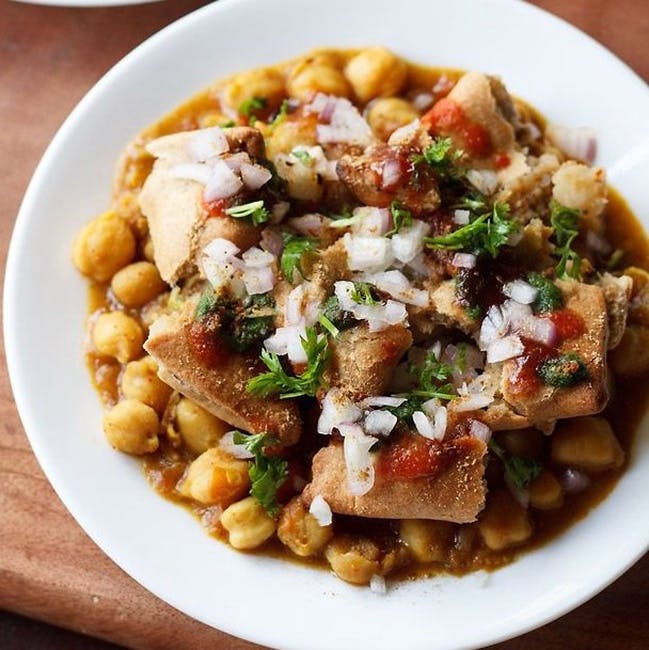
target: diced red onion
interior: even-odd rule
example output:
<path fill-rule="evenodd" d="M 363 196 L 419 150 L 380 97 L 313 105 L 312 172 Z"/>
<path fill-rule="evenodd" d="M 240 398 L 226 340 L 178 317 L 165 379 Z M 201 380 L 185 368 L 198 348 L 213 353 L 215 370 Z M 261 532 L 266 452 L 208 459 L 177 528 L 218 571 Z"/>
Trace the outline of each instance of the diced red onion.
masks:
<path fill-rule="evenodd" d="M 434 97 L 431 93 L 427 92 L 421 92 L 414 96 L 412 100 L 413 107 L 419 112 L 423 112 L 428 109 L 432 105 L 434 101 Z"/>
<path fill-rule="evenodd" d="M 470 220 L 470 211 L 463 209 L 456 209 L 454 212 L 453 221 L 455 224 L 462 225 L 467 225 Z"/>
<path fill-rule="evenodd" d="M 372 456 L 370 454 L 370 448 L 378 441 L 374 437 L 365 435 L 361 427 L 356 424 L 341 424 L 338 428 L 344 439 L 343 447 L 346 469 L 348 490 L 354 496 L 362 496 L 371 490 L 374 484 L 375 472 Z"/>
<path fill-rule="evenodd" d="M 217 160 L 211 169 L 211 175 L 209 180 L 204 189 L 204 197 L 205 201 L 213 201 L 219 199 L 228 198 L 241 190 L 243 186 L 242 182 L 226 164 L 221 160 Z"/>
<path fill-rule="evenodd" d="M 470 425 L 469 430 L 470 435 L 486 444 L 488 443 L 491 437 L 492 433 L 491 429 L 485 424 L 482 422 L 476 419 L 472 420 Z"/>
<path fill-rule="evenodd" d="M 492 341 L 487 348 L 487 363 L 495 363 L 519 356 L 524 353 L 524 346 L 519 336 L 515 335 L 510 335 L 503 338 Z"/>
<path fill-rule="evenodd" d="M 546 129 L 546 134 L 549 139 L 569 157 L 584 161 L 588 163 L 593 163 L 597 154 L 597 143 L 596 134 L 593 129 L 586 127 L 567 127 L 555 124 L 549 124 Z"/>
<path fill-rule="evenodd" d="M 242 254 L 242 258 L 247 267 L 255 268 L 259 268 L 271 265 L 275 262 L 275 257 L 271 254 L 255 246 L 250 248 Z"/>
<path fill-rule="evenodd" d="M 397 417 L 389 411 L 383 410 L 374 410 L 366 415 L 363 425 L 365 432 L 369 435 L 384 437 L 390 434 L 397 422 Z"/>
<path fill-rule="evenodd" d="M 370 578 L 370 591 L 375 594 L 384 595 L 387 593 L 387 589 L 385 577 L 375 574 Z"/>
<path fill-rule="evenodd" d="M 272 178 L 271 172 L 263 166 L 243 163 L 240 170 L 242 179 L 247 188 L 254 191 L 260 188 Z"/>
<path fill-rule="evenodd" d="M 538 289 L 534 287 L 525 281 L 520 279 L 517 279 L 503 285 L 502 290 L 505 295 L 518 303 L 527 305 L 533 303 L 538 294 Z"/>
<path fill-rule="evenodd" d="M 588 230 L 586 234 L 586 243 L 589 248 L 594 251 L 603 255 L 608 255 L 611 251 L 611 246 L 605 238 L 591 230 Z"/>
<path fill-rule="evenodd" d="M 217 126 L 192 132 L 188 145 L 189 155 L 192 160 L 198 162 L 203 162 L 214 156 L 217 156 L 229 150 L 227 139 L 221 128 Z"/>
<path fill-rule="evenodd" d="M 264 250 L 276 257 L 280 257 L 284 247 L 282 235 L 277 231 L 272 228 L 265 228 L 261 234 L 260 246 Z"/>
<path fill-rule="evenodd" d="M 406 398 L 389 396 L 375 396 L 364 399 L 360 404 L 362 408 L 389 406 L 392 407 L 398 407 L 406 401 Z"/>
<path fill-rule="evenodd" d="M 313 498 L 309 508 L 309 513 L 312 514 L 322 528 L 323 527 L 331 525 L 333 518 L 331 509 L 329 505 L 322 496 L 319 494 Z"/>
<path fill-rule="evenodd" d="M 288 212 L 290 208 L 290 203 L 286 201 L 280 201 L 273 206 L 271 210 L 271 223 L 276 224 L 280 222 Z"/>
<path fill-rule="evenodd" d="M 494 401 L 494 396 L 487 393 L 475 393 L 473 394 L 469 394 L 451 402 L 451 407 L 454 412 L 465 412 L 479 410 L 488 406 Z"/>
<path fill-rule="evenodd" d="M 273 269 L 268 265 L 263 267 L 246 267 L 243 273 L 242 279 L 249 295 L 253 295 L 267 293 L 273 289 L 275 282 L 275 275 Z"/>
<path fill-rule="evenodd" d="M 474 255 L 469 253 L 455 253 L 452 261 L 452 265 L 459 268 L 465 268 L 470 269 L 475 267 L 478 258 Z"/>
<path fill-rule="evenodd" d="M 357 406 L 338 388 L 332 388 L 327 393 L 321 404 L 321 411 L 317 425 L 317 430 L 319 434 L 328 435 L 332 433 L 333 429 L 342 424 L 347 424 L 356 422 L 362 418 L 362 410 Z"/>
<path fill-rule="evenodd" d="M 242 459 L 249 459 L 255 456 L 243 445 L 239 444 L 235 444 L 233 438 L 235 431 L 229 431 L 222 436 L 219 441 L 219 447 L 235 458 Z"/>
<path fill-rule="evenodd" d="M 571 468 L 567 468 L 559 478 L 559 482 L 566 493 L 571 494 L 582 492 L 590 486 L 591 480 L 586 474 L 578 470 Z"/>
<path fill-rule="evenodd" d="M 307 106 L 307 111 L 317 112 L 322 120 L 329 123 L 316 125 L 316 139 L 320 144 L 333 143 L 345 143 L 358 144 L 366 147 L 374 141 L 374 137 L 369 126 L 350 101 L 344 98 L 333 97 L 323 100 L 318 93 L 311 104 Z M 333 109 L 329 107 L 329 102 L 333 102 Z"/>
<path fill-rule="evenodd" d="M 171 176 L 175 178 L 195 181 L 205 185 L 209 182 L 212 174 L 210 167 L 202 163 L 181 163 L 170 168 L 169 172 Z"/>
<path fill-rule="evenodd" d="M 381 189 L 391 190 L 397 186 L 402 177 L 401 165 L 398 160 L 390 158 L 384 162 L 382 171 L 381 182 Z"/>
<path fill-rule="evenodd" d="M 288 220 L 288 224 L 302 234 L 311 237 L 317 237 L 321 235 L 323 230 L 332 221 L 327 217 L 318 213 L 309 213 L 298 217 L 294 217 Z"/>

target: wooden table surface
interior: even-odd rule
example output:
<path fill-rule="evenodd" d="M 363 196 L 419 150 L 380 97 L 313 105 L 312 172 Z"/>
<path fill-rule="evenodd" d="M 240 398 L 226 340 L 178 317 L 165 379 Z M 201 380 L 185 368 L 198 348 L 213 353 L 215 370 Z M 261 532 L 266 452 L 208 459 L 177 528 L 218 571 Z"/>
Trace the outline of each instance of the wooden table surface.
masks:
<path fill-rule="evenodd" d="M 249 650 L 258 647 L 202 625 L 166 605 L 134 582 L 95 546 L 70 516 L 45 479 L 29 446 L 12 400 L 2 349 L 0 387 L 0 609 L 5 609 L 134 648 L 216 648 Z M 4 265 L 11 232 L 21 198 L 36 164 L 56 129 L 84 93 L 118 60 L 140 42 L 169 23 L 204 3 L 197 0 L 172 0 L 138 6 L 92 9 L 45 7 L 5 1 L 0 3 L 0 202 L 0 249 Z M 501 650 L 567 647 L 638 650 L 649 646 L 649 556 L 645 556 L 634 568 L 593 600 L 557 621 L 520 638 L 497 646 Z M 535 3 L 563 17 L 601 41 L 645 79 L 649 80 L 649 2 L 645 0 L 540 0 Z M 21 647 L 20 639 L 8 640 L 5 636 L 3 647 Z M 530 43 L 534 47 L 552 46 Z"/>

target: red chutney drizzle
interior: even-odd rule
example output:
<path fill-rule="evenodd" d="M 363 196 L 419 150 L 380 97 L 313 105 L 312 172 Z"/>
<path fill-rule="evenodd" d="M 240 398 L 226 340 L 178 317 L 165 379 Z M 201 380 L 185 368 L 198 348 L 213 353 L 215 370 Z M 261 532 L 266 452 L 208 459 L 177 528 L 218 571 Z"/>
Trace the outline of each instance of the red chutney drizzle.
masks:
<path fill-rule="evenodd" d="M 211 201 L 203 201 L 203 207 L 208 217 L 222 217 L 226 216 L 225 211 L 229 206 L 229 202 L 228 199 L 219 199 Z"/>
<path fill-rule="evenodd" d="M 538 366 L 548 359 L 556 356 L 560 345 L 564 342 L 577 337 L 585 332 L 585 323 L 582 317 L 572 309 L 560 309 L 544 316 L 553 321 L 557 330 L 557 340 L 555 346 L 547 346 L 526 338 L 521 338 L 525 349 L 522 355 L 513 360 L 516 367 L 507 380 L 512 392 L 521 395 L 529 395 L 536 391 L 541 385 L 541 381 L 537 373 Z"/>
<path fill-rule="evenodd" d="M 481 125 L 469 119 L 462 107 L 449 98 L 445 97 L 437 101 L 433 106 L 421 119 L 422 126 L 435 134 L 446 135 L 457 134 L 462 140 L 464 149 L 471 157 L 482 158 L 488 158 L 493 152 L 493 145 L 488 131 Z"/>
<path fill-rule="evenodd" d="M 186 333 L 191 353 L 199 362 L 211 367 L 216 367 L 221 365 L 229 359 L 230 353 L 225 346 L 218 339 L 213 331 L 208 328 L 200 321 L 193 321 L 187 328 Z"/>
<path fill-rule="evenodd" d="M 440 443 L 427 439 L 422 436 L 410 433 L 403 435 L 397 440 L 381 451 L 376 464 L 376 471 L 379 476 L 385 479 L 402 479 L 411 480 L 434 475 L 441 469 L 443 462 Z"/>

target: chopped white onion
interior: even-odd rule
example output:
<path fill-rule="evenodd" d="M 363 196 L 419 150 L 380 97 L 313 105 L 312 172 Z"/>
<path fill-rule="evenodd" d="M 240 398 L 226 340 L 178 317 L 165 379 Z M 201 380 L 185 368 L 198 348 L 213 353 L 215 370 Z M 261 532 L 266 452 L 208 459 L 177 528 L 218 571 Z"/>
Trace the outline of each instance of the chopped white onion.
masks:
<path fill-rule="evenodd" d="M 383 165 L 381 180 L 381 189 L 392 189 L 398 184 L 402 176 L 401 166 L 398 160 L 390 158 L 385 161 Z"/>
<path fill-rule="evenodd" d="M 347 143 L 367 146 L 375 141 L 370 127 L 352 103 L 344 98 L 327 96 L 319 92 L 312 102 L 305 107 L 307 112 L 317 112 L 321 120 L 328 121 L 328 125 L 318 124 L 316 128 L 316 137 L 318 142 L 322 144 L 331 143 Z"/>
<path fill-rule="evenodd" d="M 482 422 L 476 419 L 472 420 L 470 425 L 469 430 L 470 435 L 486 444 L 488 443 L 491 437 L 492 433 L 491 429 L 485 424 Z"/>
<path fill-rule="evenodd" d="M 251 164 L 251 160 L 249 155 L 245 152 L 238 152 L 231 155 L 222 158 L 223 162 L 234 172 L 238 174 L 240 173 L 243 164 Z"/>
<path fill-rule="evenodd" d="M 470 269 L 475 267 L 478 258 L 474 255 L 469 253 L 455 253 L 452 261 L 452 265 L 459 268 L 466 268 Z"/>
<path fill-rule="evenodd" d="M 370 578 L 370 582 L 369 584 L 371 592 L 376 594 L 383 595 L 387 594 L 387 589 L 385 577 L 375 574 Z"/>
<path fill-rule="evenodd" d="M 423 250 L 423 242 L 424 238 L 430 231 L 430 225 L 420 220 L 415 219 L 411 226 L 402 229 L 391 237 L 392 247 L 392 253 L 396 259 L 405 264 L 412 262 Z"/>
<path fill-rule="evenodd" d="M 319 434 L 328 435 L 332 433 L 333 429 L 343 424 L 355 423 L 361 419 L 362 413 L 361 409 L 357 406 L 338 388 L 332 388 L 327 393 L 321 404 L 321 411 L 317 425 L 317 430 Z"/>
<path fill-rule="evenodd" d="M 319 213 L 309 213 L 298 217 L 294 217 L 288 220 L 287 223 L 301 234 L 306 236 L 317 237 L 321 235 L 324 228 L 328 226 L 331 222 L 331 219 Z"/>
<path fill-rule="evenodd" d="M 557 339 L 558 334 L 556 325 L 550 318 L 542 318 L 531 316 L 521 324 L 518 330 L 520 334 L 530 339 L 548 346 L 554 345 Z"/>
<path fill-rule="evenodd" d="M 188 145 L 189 154 L 191 159 L 196 162 L 202 162 L 206 161 L 212 157 L 217 156 L 228 151 L 229 147 L 226 136 L 220 127 L 217 126 L 199 130 L 192 132 Z"/>
<path fill-rule="evenodd" d="M 329 505 L 322 496 L 319 494 L 313 498 L 309 508 L 309 513 L 312 514 L 322 528 L 323 527 L 331 525 L 333 518 L 331 509 Z"/>
<path fill-rule="evenodd" d="M 406 398 L 389 396 L 374 396 L 363 399 L 360 405 L 362 408 L 379 407 L 383 406 L 398 407 L 406 401 Z"/>
<path fill-rule="evenodd" d="M 534 287 L 525 281 L 520 279 L 517 279 L 503 285 L 502 290 L 505 295 L 518 303 L 528 305 L 534 302 L 538 294 L 538 289 Z"/>
<path fill-rule="evenodd" d="M 424 307 L 428 305 L 430 301 L 429 295 L 427 291 L 414 288 L 404 274 L 397 270 L 393 270 L 384 272 L 372 274 L 364 277 L 365 281 L 394 298 L 404 303 Z"/>
<path fill-rule="evenodd" d="M 252 247 L 244 252 L 241 256 L 247 267 L 255 268 L 259 268 L 272 265 L 275 261 L 275 257 L 271 253 L 264 251 L 257 247 Z"/>
<path fill-rule="evenodd" d="M 455 224 L 462 225 L 467 225 L 470 220 L 470 211 L 463 209 L 456 209 L 454 212 L 453 221 Z"/>
<path fill-rule="evenodd" d="M 498 186 L 498 178 L 495 172 L 484 169 L 480 170 L 472 169 L 466 173 L 467 180 L 477 189 L 483 194 L 490 195 L 494 193 Z"/>
<path fill-rule="evenodd" d="M 369 492 L 374 484 L 375 472 L 373 458 L 370 454 L 370 449 L 378 441 L 374 437 L 365 435 L 361 427 L 356 424 L 341 424 L 338 428 L 344 439 L 343 447 L 346 469 L 348 490 L 354 496 L 361 496 Z"/>
<path fill-rule="evenodd" d="M 493 395 L 486 393 L 480 394 L 479 392 L 474 394 L 469 394 L 451 402 L 453 412 L 465 412 L 477 410 L 487 407 L 494 401 Z"/>
<path fill-rule="evenodd" d="M 212 173 L 210 167 L 204 164 L 198 163 L 181 163 L 170 168 L 169 172 L 171 176 L 175 178 L 195 181 L 205 185 L 209 182 Z"/>
<path fill-rule="evenodd" d="M 244 163 L 241 166 L 240 171 L 242 179 L 247 188 L 253 191 L 257 190 L 273 178 L 271 172 L 263 166 Z"/>
<path fill-rule="evenodd" d="M 413 422 L 418 433 L 424 437 L 433 440 L 437 440 L 433 426 L 428 417 L 423 411 L 415 411 L 412 415 Z"/>
<path fill-rule="evenodd" d="M 549 124 L 546 129 L 545 133 L 550 140 L 569 157 L 584 161 L 588 163 L 593 163 L 597 154 L 597 143 L 596 134 L 593 129 L 586 127 L 567 127 L 555 124 Z"/>
<path fill-rule="evenodd" d="M 217 160 L 211 168 L 211 176 L 204 189 L 204 199 L 209 202 L 219 199 L 228 198 L 239 192 L 242 188 L 243 184 L 239 177 L 221 160 Z"/>
<path fill-rule="evenodd" d="M 584 473 L 578 470 L 571 468 L 567 468 L 559 478 L 560 483 L 566 493 L 571 494 L 582 492 L 590 486 L 591 482 L 590 478 Z"/>
<path fill-rule="evenodd" d="M 266 228 L 262 231 L 260 244 L 261 248 L 276 257 L 280 257 L 284 247 L 282 235 L 274 229 L 270 228 Z"/>
<path fill-rule="evenodd" d="M 390 434 L 397 422 L 398 418 L 390 412 L 385 410 L 374 410 L 366 415 L 363 425 L 365 432 L 369 435 L 384 437 Z"/>
<path fill-rule="evenodd" d="M 239 444 L 235 444 L 233 438 L 235 431 L 229 431 L 222 436 L 219 441 L 219 447 L 235 458 L 242 459 L 249 459 L 255 456 L 243 445 Z"/>
<path fill-rule="evenodd" d="M 394 259 L 391 248 L 390 240 L 386 238 L 360 235 L 353 235 L 347 232 L 342 239 L 348 256 L 348 266 L 350 270 L 367 271 L 381 271 L 386 269 L 391 264 Z"/>
<path fill-rule="evenodd" d="M 302 340 L 306 335 L 304 326 L 294 326 L 278 327 L 275 333 L 264 341 L 264 346 L 268 352 L 274 353 L 280 355 L 288 355 L 289 360 L 293 363 L 307 363 L 307 357 L 302 344 Z"/>
<path fill-rule="evenodd" d="M 432 105 L 434 101 L 434 97 L 431 93 L 427 92 L 419 92 L 412 100 L 413 107 L 418 111 L 422 112 L 428 109 Z"/>
<path fill-rule="evenodd" d="M 352 230 L 355 235 L 382 236 L 390 230 L 391 224 L 391 216 L 389 210 L 373 207 L 362 206 L 353 210 L 353 217 Z"/>
<path fill-rule="evenodd" d="M 510 335 L 503 338 L 492 341 L 487 348 L 487 363 L 494 363 L 507 360 L 521 355 L 524 351 L 524 346 L 519 336 L 515 335 Z"/>

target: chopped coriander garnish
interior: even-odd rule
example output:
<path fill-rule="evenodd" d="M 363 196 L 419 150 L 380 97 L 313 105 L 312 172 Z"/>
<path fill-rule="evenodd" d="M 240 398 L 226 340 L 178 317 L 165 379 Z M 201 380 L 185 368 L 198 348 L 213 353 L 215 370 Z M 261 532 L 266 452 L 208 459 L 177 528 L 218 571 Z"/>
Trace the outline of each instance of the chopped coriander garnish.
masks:
<path fill-rule="evenodd" d="M 422 153 L 413 155 L 411 159 L 416 171 L 418 166 L 422 164 L 426 164 L 434 170 L 438 177 L 445 179 L 458 179 L 461 175 L 461 171 L 456 168 L 454 163 L 465 154 L 461 149 L 453 150 L 453 144 L 450 138 L 437 137 Z"/>
<path fill-rule="evenodd" d="M 355 325 L 357 322 L 353 315 L 345 311 L 341 308 L 340 303 L 336 295 L 332 295 L 323 303 L 321 310 L 321 315 L 334 325 L 338 331 L 349 328 Z"/>
<path fill-rule="evenodd" d="M 381 302 L 373 296 L 371 287 L 369 284 L 362 282 L 354 282 L 353 288 L 350 294 L 351 299 L 358 304 L 367 305 L 376 305 Z"/>
<path fill-rule="evenodd" d="M 606 263 L 606 269 L 609 271 L 613 271 L 617 269 L 621 264 L 625 254 L 625 250 L 619 248 L 614 250 Z"/>
<path fill-rule="evenodd" d="M 464 306 L 465 312 L 470 319 L 476 322 L 480 317 L 483 311 L 480 305 L 475 304 L 473 305 Z"/>
<path fill-rule="evenodd" d="M 236 125 L 235 121 L 230 119 L 220 124 L 220 128 L 231 128 L 235 126 L 237 126 Z"/>
<path fill-rule="evenodd" d="M 256 111 L 263 110 L 267 104 L 267 99 L 263 97 L 252 97 L 241 103 L 238 110 L 239 114 L 248 118 L 249 125 L 252 127 L 257 119 Z"/>
<path fill-rule="evenodd" d="M 488 444 L 489 449 L 500 459 L 503 464 L 506 476 L 510 483 L 516 490 L 521 491 L 525 490 L 531 481 L 535 479 L 541 472 L 543 468 L 542 464 L 537 460 L 509 454 L 492 437 Z"/>
<path fill-rule="evenodd" d="M 196 320 L 201 320 L 207 317 L 216 311 L 220 303 L 219 298 L 211 288 L 207 288 L 201 295 L 196 307 L 194 316 Z"/>
<path fill-rule="evenodd" d="M 313 162 L 313 159 L 309 152 L 303 149 L 291 150 L 291 155 L 299 160 L 303 165 L 307 166 L 311 166 Z"/>
<path fill-rule="evenodd" d="M 545 313 L 553 311 L 563 306 L 563 297 L 559 288 L 548 278 L 535 271 L 527 275 L 527 282 L 538 290 L 537 296 L 532 304 L 533 313 Z"/>
<path fill-rule="evenodd" d="M 281 105 L 279 110 L 271 123 L 270 127 L 275 127 L 284 122 L 288 113 L 289 103 L 287 99 L 284 99 Z"/>
<path fill-rule="evenodd" d="M 579 233 L 579 225 L 580 211 L 564 206 L 553 199 L 550 204 L 550 218 L 556 244 L 555 254 L 560 258 L 556 266 L 557 277 L 561 279 L 566 277 L 579 278 L 581 262 L 579 255 L 571 248 L 573 242 Z"/>
<path fill-rule="evenodd" d="M 281 458 L 267 455 L 263 452 L 264 447 L 276 443 L 276 440 L 266 433 L 247 435 L 239 431 L 235 431 L 233 437 L 233 443 L 244 446 L 250 453 L 255 454 L 249 469 L 249 475 L 251 482 L 250 494 L 257 500 L 270 516 L 275 517 L 279 514 L 280 507 L 277 501 L 277 492 L 285 481 L 288 474 L 288 462 Z"/>
<path fill-rule="evenodd" d="M 323 374 L 329 358 L 328 340 L 326 336 L 319 336 L 314 327 L 306 327 L 306 337 L 300 340 L 307 357 L 306 369 L 296 377 L 286 373 L 277 354 L 262 350 L 260 359 L 268 367 L 268 372 L 263 373 L 249 380 L 247 384 L 247 391 L 256 396 L 266 397 L 278 393 L 281 399 L 296 397 L 304 395 L 315 396 L 322 382 Z"/>
<path fill-rule="evenodd" d="M 472 222 L 446 235 L 435 237 L 429 237 L 423 238 L 426 246 L 433 249 L 462 250 L 478 255 L 483 255 L 487 254 L 494 258 L 498 256 L 499 250 L 518 229 L 520 224 L 514 219 L 509 218 L 509 205 L 495 203 L 491 212 L 485 213 L 479 216 Z"/>
<path fill-rule="evenodd" d="M 455 209 L 463 209 L 468 210 L 474 213 L 483 212 L 488 209 L 488 205 L 484 196 L 475 190 L 462 197 L 462 199 L 452 206 Z"/>
<path fill-rule="evenodd" d="M 268 221 L 270 217 L 270 213 L 265 206 L 263 200 L 260 200 L 235 206 L 225 209 L 225 214 L 235 218 L 243 218 L 250 217 L 253 225 L 257 226 Z"/>
<path fill-rule="evenodd" d="M 318 318 L 318 321 L 323 328 L 335 339 L 340 333 L 340 329 L 323 313 L 321 313 Z"/>
<path fill-rule="evenodd" d="M 582 359 L 576 353 L 564 353 L 541 362 L 536 369 L 537 374 L 544 384 L 559 388 L 569 387 L 587 379 L 589 375 L 588 369 Z"/>
<path fill-rule="evenodd" d="M 385 236 L 390 236 L 399 232 L 403 228 L 407 228 L 413 225 L 413 219 L 411 211 L 403 206 L 396 200 L 391 203 L 390 210 L 393 220 L 393 228 L 387 232 Z"/>
<path fill-rule="evenodd" d="M 314 250 L 318 244 L 318 240 L 314 238 L 304 237 L 287 233 L 283 233 L 284 247 L 280 260 L 280 267 L 285 278 L 288 282 L 293 283 L 296 270 L 304 277 L 300 264 L 302 257 L 305 252 Z"/>

